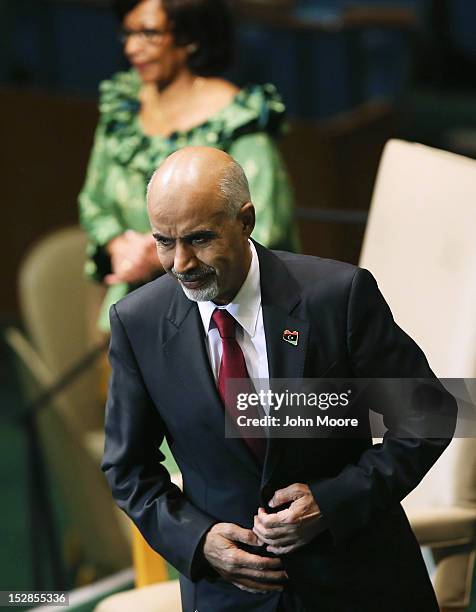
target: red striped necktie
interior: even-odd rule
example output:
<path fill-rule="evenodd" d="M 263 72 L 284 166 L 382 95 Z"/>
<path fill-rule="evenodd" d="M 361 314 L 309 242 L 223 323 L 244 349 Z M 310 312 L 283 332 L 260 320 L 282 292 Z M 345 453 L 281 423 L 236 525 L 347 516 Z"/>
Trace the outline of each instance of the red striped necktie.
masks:
<path fill-rule="evenodd" d="M 218 378 L 218 392 L 226 409 L 234 424 L 240 414 L 236 406 L 236 402 L 226 401 L 225 388 L 227 379 L 249 379 L 249 375 L 247 369 L 243 353 L 236 339 L 236 322 L 232 315 L 225 309 L 216 309 L 213 313 L 212 318 L 219 332 L 222 342 L 223 349 Z M 266 438 L 250 438 L 242 436 L 243 441 L 261 465 L 264 463 L 266 448 Z M 248 414 L 248 416 L 259 416 L 257 415 L 252 415 Z"/>

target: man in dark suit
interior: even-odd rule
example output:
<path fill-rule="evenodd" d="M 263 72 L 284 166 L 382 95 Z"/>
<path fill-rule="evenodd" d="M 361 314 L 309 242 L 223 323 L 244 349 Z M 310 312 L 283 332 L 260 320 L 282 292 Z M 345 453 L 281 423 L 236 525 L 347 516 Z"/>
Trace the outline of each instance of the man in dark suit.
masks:
<path fill-rule="evenodd" d="M 148 191 L 148 210 L 165 275 L 129 295 L 111 308 L 111 379 L 106 415 L 106 443 L 103 467 L 118 505 L 130 516 L 150 544 L 181 572 L 182 605 L 186 612 L 306 611 L 327 612 L 437 612 L 438 607 L 418 546 L 399 502 L 415 487 L 447 445 L 450 437 L 432 438 L 408 433 L 437 414 L 446 418 L 451 435 L 456 413 L 453 399 L 435 382 L 429 403 L 421 392 L 412 394 L 410 410 L 389 414 L 386 401 L 367 406 L 383 414 L 388 430 L 383 443 L 373 446 L 368 423 L 359 437 L 308 439 L 250 439 L 225 437 L 223 391 L 226 378 L 401 378 L 435 379 L 422 352 L 395 322 L 370 273 L 348 264 L 268 250 L 250 240 L 255 215 L 242 169 L 224 152 L 202 147 L 189 147 L 170 156 L 153 177 Z M 183 475 L 183 493 L 171 483 L 159 448 L 165 436 Z"/>

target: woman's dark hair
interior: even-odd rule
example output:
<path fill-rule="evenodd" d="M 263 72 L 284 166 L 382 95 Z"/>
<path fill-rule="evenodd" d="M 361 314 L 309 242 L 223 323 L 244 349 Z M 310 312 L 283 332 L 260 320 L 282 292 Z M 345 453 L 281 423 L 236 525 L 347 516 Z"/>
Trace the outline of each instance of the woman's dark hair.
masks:
<path fill-rule="evenodd" d="M 190 53 L 188 63 L 190 70 L 195 74 L 205 76 L 219 73 L 226 69 L 231 62 L 233 45 L 233 24 L 229 0 L 161 0 L 161 4 L 169 19 L 173 24 L 173 30 L 175 42 L 178 46 L 196 45 L 196 50 Z M 116 13 L 121 20 L 143 0 L 114 0 L 114 6 Z"/>

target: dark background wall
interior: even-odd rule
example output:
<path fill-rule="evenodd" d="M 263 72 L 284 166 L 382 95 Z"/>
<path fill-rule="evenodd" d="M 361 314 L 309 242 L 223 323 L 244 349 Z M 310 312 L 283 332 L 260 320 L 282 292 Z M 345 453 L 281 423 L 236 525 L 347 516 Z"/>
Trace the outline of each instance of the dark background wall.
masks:
<path fill-rule="evenodd" d="M 464 148 L 455 136 L 454 128 L 470 131 L 476 127 L 476 112 L 474 78 L 476 63 L 476 4 L 467 0 L 366 0 L 364 10 L 359 3 L 340 0 L 300 0 L 288 11 L 280 2 L 264 2 L 234 2 L 239 13 L 236 61 L 228 76 L 237 83 L 274 81 L 284 98 L 294 131 L 282 146 L 295 182 L 299 208 L 365 210 L 368 206 L 380 151 L 387 137 L 398 135 L 455 150 Z M 81 186 L 96 123 L 96 98 L 98 82 L 125 65 L 116 36 L 118 26 L 107 0 L 0 0 L 0 111 L 2 119 L 2 192 L 6 221 L 0 253 L 3 293 L 0 308 L 0 318 L 9 319 L 17 317 L 15 286 L 18 264 L 29 245 L 53 228 L 77 222 L 76 198 Z M 305 251 L 356 261 L 364 228 L 362 222 L 353 225 L 323 220 L 300 223 L 306 230 Z M 472 155 L 471 138 L 465 138 L 465 153 Z M 381 9 L 395 9 L 389 19 Z"/>

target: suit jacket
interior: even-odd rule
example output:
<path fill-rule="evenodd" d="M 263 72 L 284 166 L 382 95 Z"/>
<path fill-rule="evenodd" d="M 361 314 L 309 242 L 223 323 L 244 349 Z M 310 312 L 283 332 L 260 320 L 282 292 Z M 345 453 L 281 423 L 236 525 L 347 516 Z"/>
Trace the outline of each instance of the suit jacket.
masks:
<path fill-rule="evenodd" d="M 151 546 L 180 571 L 184 611 L 216 612 L 275 611 L 278 598 L 277 594 L 251 594 L 207 575 L 200 561 L 203 536 L 215 522 L 231 522 L 251 529 L 258 506 L 265 506 L 276 489 L 298 482 L 308 483 L 325 517 L 327 529 L 309 544 L 282 558 L 291 584 L 307 611 L 331 612 L 408 611 L 437 612 L 437 603 L 416 541 L 400 502 L 417 484 L 449 443 L 449 438 L 407 438 L 397 435 L 398 425 L 389 417 L 389 429 L 382 444 L 373 446 L 369 426 L 359 438 L 269 440 L 264 468 L 259 468 L 240 439 L 225 438 L 223 409 L 206 352 L 204 333 L 197 305 L 187 299 L 176 280 L 166 275 L 128 295 L 111 309 L 111 331 L 110 358 L 112 370 L 106 413 L 106 448 L 102 465 L 117 503 L 133 520 Z M 434 377 L 422 351 L 397 325 L 370 272 L 341 262 L 268 250 L 256 244 L 260 264 L 262 303 L 270 378 L 329 377 Z M 165 436 L 183 475 L 183 493 L 171 483 L 159 448 Z M 454 400 L 442 389 L 434 409 L 444 413 L 453 427 L 456 413 Z M 284 329 L 299 330 L 298 346 L 282 341 Z M 432 407 L 426 406 L 419 416 L 424 420 L 431 419 Z M 370 407 L 386 416 L 385 402 Z"/>

